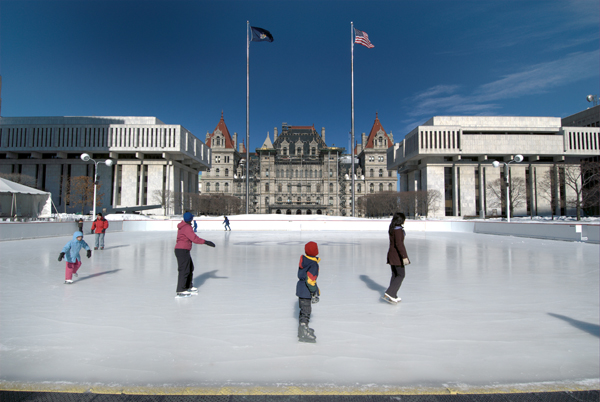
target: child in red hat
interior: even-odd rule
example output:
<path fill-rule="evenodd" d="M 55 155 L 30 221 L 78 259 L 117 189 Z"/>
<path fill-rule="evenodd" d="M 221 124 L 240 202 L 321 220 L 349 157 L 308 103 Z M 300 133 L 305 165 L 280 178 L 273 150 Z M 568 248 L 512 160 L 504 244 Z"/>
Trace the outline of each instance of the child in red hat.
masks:
<path fill-rule="evenodd" d="M 310 241 L 305 246 L 305 255 L 300 256 L 296 294 L 299 299 L 299 305 L 300 309 L 298 335 L 299 341 L 303 342 L 316 343 L 316 337 L 313 329 L 308 327 L 312 308 L 311 304 L 318 303 L 320 292 L 316 283 L 319 272 L 319 264 L 320 260 L 317 256 L 319 252 L 317 243 Z"/>

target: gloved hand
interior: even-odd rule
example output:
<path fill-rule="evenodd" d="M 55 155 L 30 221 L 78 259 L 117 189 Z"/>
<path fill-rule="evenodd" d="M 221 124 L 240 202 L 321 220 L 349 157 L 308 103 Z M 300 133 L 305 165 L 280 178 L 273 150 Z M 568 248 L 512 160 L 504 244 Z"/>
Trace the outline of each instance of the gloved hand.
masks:
<path fill-rule="evenodd" d="M 103 229 L 102 231 L 103 235 L 106 231 L 106 229 Z"/>
<path fill-rule="evenodd" d="M 206 240 L 205 241 L 205 245 L 209 246 L 210 247 L 215 247 L 215 244 L 213 242 Z"/>
<path fill-rule="evenodd" d="M 64 258 L 65 253 L 63 252 L 62 251 L 59 255 L 58 260 L 59 262 L 63 260 L 62 259 Z"/>
<path fill-rule="evenodd" d="M 311 295 L 311 303 L 314 304 L 318 303 L 320 299 L 319 300 L 319 296 L 316 293 Z"/>
<path fill-rule="evenodd" d="M 410 265 L 410 260 L 407 258 L 403 258 L 403 265 L 405 266 Z"/>
<path fill-rule="evenodd" d="M 92 254 L 91 250 L 87 250 L 87 258 L 90 258 Z"/>
<path fill-rule="evenodd" d="M 94 234 L 94 230 L 92 229 L 90 233 L 90 234 Z"/>

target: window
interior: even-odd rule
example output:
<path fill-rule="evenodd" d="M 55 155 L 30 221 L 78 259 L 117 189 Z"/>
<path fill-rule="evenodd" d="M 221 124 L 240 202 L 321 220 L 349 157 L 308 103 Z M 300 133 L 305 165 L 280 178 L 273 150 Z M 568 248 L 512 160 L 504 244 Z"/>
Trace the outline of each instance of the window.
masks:
<path fill-rule="evenodd" d="M 278 192 L 282 192 L 282 184 L 280 184 L 282 183 L 278 184 Z"/>
<path fill-rule="evenodd" d="M 265 205 L 269 205 L 269 197 L 265 197 Z"/>
<path fill-rule="evenodd" d="M 283 147 L 283 148 L 282 152 L 283 156 L 287 156 L 287 147 Z"/>
<path fill-rule="evenodd" d="M 219 192 L 220 188 L 219 190 L 219 183 L 216 183 L 215 186 L 215 191 L 218 192 Z"/>
<path fill-rule="evenodd" d="M 269 177 L 269 169 L 266 169 L 265 173 L 266 177 Z"/>
<path fill-rule="evenodd" d="M 301 155 L 302 154 L 302 150 L 299 146 L 297 149 L 297 155 Z"/>
<path fill-rule="evenodd" d="M 218 156 L 215 156 L 215 163 L 220 163 L 220 158 L 222 157 Z"/>
<path fill-rule="evenodd" d="M 270 191 L 269 187 L 269 183 L 266 183 L 265 186 L 265 191 L 268 192 Z"/>
<path fill-rule="evenodd" d="M 383 170 L 381 169 L 379 169 L 379 177 L 383 177 Z"/>
<path fill-rule="evenodd" d="M 393 187 L 391 183 L 389 183 L 388 186 L 388 191 L 393 191 Z"/>
<path fill-rule="evenodd" d="M 329 172 L 329 177 L 333 177 L 333 171 L 331 168 Z"/>
<path fill-rule="evenodd" d="M 369 187 L 369 189 L 370 193 L 374 193 L 374 185 L 372 182 Z"/>
<path fill-rule="evenodd" d="M 334 188 L 333 183 L 330 183 L 329 186 L 329 191 L 330 193 L 334 191 Z"/>
<path fill-rule="evenodd" d="M 290 183 L 288 183 L 287 188 L 288 193 L 291 193 L 292 191 L 292 184 Z"/>
<path fill-rule="evenodd" d="M 333 197 L 329 197 L 329 205 L 332 206 L 333 204 Z"/>
<path fill-rule="evenodd" d="M 321 185 L 319 184 L 317 184 L 316 191 L 318 193 L 322 192 L 321 191 Z"/>
<path fill-rule="evenodd" d="M 297 197 L 297 204 L 301 204 L 301 197 Z"/>
<path fill-rule="evenodd" d="M 220 170 L 218 167 L 215 172 L 215 176 L 218 177 L 220 176 Z"/>
<path fill-rule="evenodd" d="M 316 155 L 316 149 L 317 148 L 313 147 L 311 149 L 311 155 L 314 155 L 312 156 Z"/>
<path fill-rule="evenodd" d="M 380 183 L 379 186 L 379 191 L 382 192 L 384 187 L 383 184 Z"/>
<path fill-rule="evenodd" d="M 206 188 L 206 192 L 210 192 L 210 183 L 206 183 L 205 190 Z"/>
<path fill-rule="evenodd" d="M 374 170 L 372 169 L 370 169 L 370 176 L 368 177 L 374 177 Z"/>
<path fill-rule="evenodd" d="M 361 191 L 361 183 L 358 183 L 357 186 L 357 192 L 360 193 Z"/>
<path fill-rule="evenodd" d="M 224 192 L 227 193 L 229 192 L 229 183 L 225 183 L 224 186 Z"/>
<path fill-rule="evenodd" d="M 225 171 L 225 177 L 228 177 L 229 175 L 229 169 L 226 168 Z"/>
<path fill-rule="evenodd" d="M 297 192 L 299 193 L 303 192 L 301 190 L 301 184 L 297 184 Z"/>
<path fill-rule="evenodd" d="M 282 203 L 282 197 L 278 197 L 277 199 L 277 203 Z"/>

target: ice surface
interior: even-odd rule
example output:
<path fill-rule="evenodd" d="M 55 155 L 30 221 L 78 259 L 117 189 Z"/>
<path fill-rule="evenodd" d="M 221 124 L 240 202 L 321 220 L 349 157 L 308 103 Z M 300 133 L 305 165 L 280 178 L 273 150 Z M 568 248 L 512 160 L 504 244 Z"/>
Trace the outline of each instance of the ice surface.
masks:
<path fill-rule="evenodd" d="M 393 306 L 380 299 L 390 280 L 390 268 L 385 264 L 388 244 L 386 232 L 231 232 L 203 232 L 198 235 L 216 243 L 216 248 L 194 245 L 192 256 L 195 263 L 194 283 L 200 295 L 185 299 L 174 299 L 177 275 L 174 253 L 175 232 L 106 233 L 106 250 L 94 252 L 92 259 L 85 259 L 73 285 L 64 285 L 64 263 L 56 260 L 61 249 L 71 237 L 0 242 L 0 381 L 140 385 L 201 386 L 207 384 L 329 384 L 340 385 L 373 384 L 399 386 L 439 386 L 456 383 L 478 385 L 593 380 L 599 379 L 599 245 L 462 233 L 408 232 L 406 246 L 412 262 L 400 292 L 402 303 Z M 319 243 L 321 303 L 314 305 L 311 324 L 318 338 L 316 344 L 302 344 L 297 341 L 298 309 L 295 294 L 297 263 L 307 241 Z M 93 246 L 92 235 L 84 238 Z"/>

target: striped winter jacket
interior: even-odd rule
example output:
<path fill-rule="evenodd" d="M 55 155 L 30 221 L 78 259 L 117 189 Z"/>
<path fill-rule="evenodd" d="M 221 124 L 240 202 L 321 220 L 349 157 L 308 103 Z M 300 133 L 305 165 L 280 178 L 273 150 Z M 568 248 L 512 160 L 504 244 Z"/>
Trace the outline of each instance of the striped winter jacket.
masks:
<path fill-rule="evenodd" d="M 296 295 L 300 298 L 311 298 L 311 295 L 315 293 L 319 296 L 320 292 L 316 283 L 319 272 L 319 266 L 320 258 L 302 255 L 299 262 L 298 279 L 296 290 Z"/>

